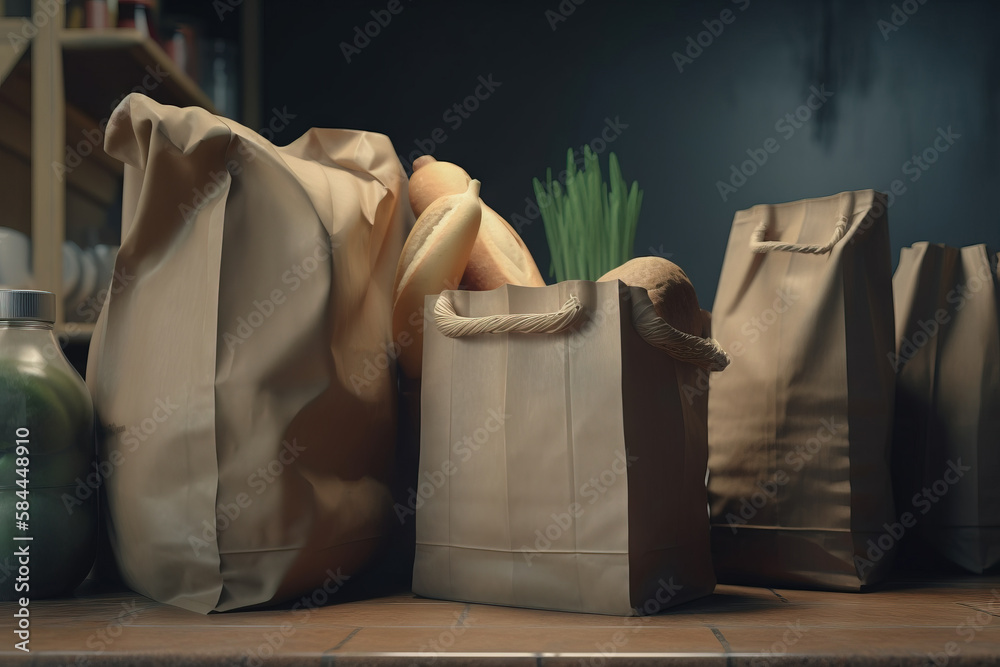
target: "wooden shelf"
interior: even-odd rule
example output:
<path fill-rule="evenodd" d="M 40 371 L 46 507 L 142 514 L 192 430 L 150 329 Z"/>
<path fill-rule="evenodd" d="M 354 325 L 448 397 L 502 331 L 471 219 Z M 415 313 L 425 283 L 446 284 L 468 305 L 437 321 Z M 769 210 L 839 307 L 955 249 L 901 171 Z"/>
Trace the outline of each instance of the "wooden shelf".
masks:
<path fill-rule="evenodd" d="M 30 193 L 31 137 L 31 57 L 24 57 L 10 72 L 0 88 L 0 169 L 6 177 L 0 183 L 0 200 L 8 212 L 2 226 L 12 227 L 26 234 L 31 234 Z M 99 123 L 68 102 L 65 108 L 65 122 L 66 144 L 77 147 L 81 141 L 85 143 L 87 155 L 80 163 L 63 174 L 68 197 L 66 217 L 67 230 L 73 230 L 67 237 L 80 243 L 81 230 L 101 228 L 105 221 L 104 212 L 118 199 L 123 171 L 122 163 L 106 155 L 101 146 L 94 146 L 92 138 L 100 135 Z M 103 243 L 118 243 L 115 238 L 100 238 Z"/>
<path fill-rule="evenodd" d="M 62 244 L 67 239 L 113 242 L 106 214 L 120 196 L 123 167 L 103 152 L 103 131 L 118 102 L 131 92 L 141 92 L 166 105 L 199 106 L 217 114 L 211 99 L 152 39 L 137 29 L 64 29 L 64 3 L 42 3 L 36 0 L 32 13 L 45 12 L 49 20 L 32 28 L 31 36 L 22 41 L 4 39 L 0 46 L 0 157 L 5 186 L 0 187 L 0 203 L 8 214 L 4 224 L 31 234 L 34 287 L 62 294 Z M 74 341 L 86 341 L 93 332 L 93 324 L 67 323 L 61 306 L 57 309 L 56 330 Z M 0 34 L 22 35 L 25 19 L 0 19 Z"/>
<path fill-rule="evenodd" d="M 135 89 L 162 103 L 180 106 L 200 106 L 217 113 L 210 97 L 182 70 L 176 65 L 156 42 L 136 29 L 114 28 L 102 30 L 82 29 L 67 29 L 60 32 L 67 101 L 96 120 L 108 118 L 120 99 Z"/>
<path fill-rule="evenodd" d="M 180 107 L 199 106 L 218 114 L 210 96 L 147 35 L 138 29 L 65 29 L 65 3 L 33 0 L 31 16 L 43 14 L 49 18 L 36 24 L 29 19 L 0 17 L 0 62 L 0 174 L 0 205 L 6 213 L 2 224 L 31 235 L 33 287 L 62 294 L 62 245 L 67 238 L 81 245 L 118 242 L 118 227 L 108 216 L 119 205 L 124 167 L 103 152 L 104 129 L 119 102 L 131 92 L 140 92 L 161 103 Z M 256 57 L 258 0 L 240 0 L 245 46 Z M 93 324 L 67 323 L 58 298 L 56 329 L 76 341 L 85 341 L 93 332 Z M 255 97 L 247 105 L 256 117 Z"/>

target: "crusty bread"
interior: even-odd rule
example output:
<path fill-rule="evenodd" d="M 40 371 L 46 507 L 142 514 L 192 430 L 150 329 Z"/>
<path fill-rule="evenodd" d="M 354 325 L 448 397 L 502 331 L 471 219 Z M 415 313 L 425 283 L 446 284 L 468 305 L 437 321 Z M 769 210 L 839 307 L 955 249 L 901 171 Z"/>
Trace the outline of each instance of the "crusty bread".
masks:
<path fill-rule="evenodd" d="M 431 155 L 423 155 L 415 160 L 413 164 L 413 172 L 409 180 L 409 201 L 415 215 L 419 216 L 428 206 L 441 196 L 464 192 L 471 178 L 465 170 L 453 163 L 438 161 Z"/>
<path fill-rule="evenodd" d="M 462 281 L 462 286 L 474 290 L 488 290 L 507 284 L 530 286 L 545 286 L 544 281 L 527 247 L 514 229 L 492 209 L 480 200 L 482 209 L 481 223 L 478 236 Z M 464 191 L 471 178 L 466 171 L 453 163 L 437 161 L 433 156 L 424 155 L 413 162 L 414 173 L 410 178 L 409 195 L 412 209 L 418 216 L 439 197 Z"/>
<path fill-rule="evenodd" d="M 657 314 L 670 325 L 679 330 L 692 335 L 703 336 L 706 328 L 710 327 L 710 320 L 705 317 L 707 313 L 700 308 L 696 293 L 690 280 L 679 266 L 664 258 L 652 256 L 645 256 L 632 259 L 602 276 L 599 281 L 620 280 L 630 286 L 639 286 L 646 289 Z"/>
<path fill-rule="evenodd" d="M 471 180 L 464 192 L 439 198 L 418 217 L 401 253 L 394 281 L 393 338 L 401 347 L 398 363 L 407 377 L 415 380 L 421 377 L 424 297 L 448 289 L 456 289 L 468 262 L 479 231 L 482 212 L 478 196 L 479 180 Z"/>

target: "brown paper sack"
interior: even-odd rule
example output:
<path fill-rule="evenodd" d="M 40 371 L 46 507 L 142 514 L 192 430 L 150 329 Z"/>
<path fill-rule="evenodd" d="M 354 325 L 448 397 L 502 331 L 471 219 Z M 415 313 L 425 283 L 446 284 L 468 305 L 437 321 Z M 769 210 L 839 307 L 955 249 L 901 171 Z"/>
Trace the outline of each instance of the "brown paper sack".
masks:
<path fill-rule="evenodd" d="M 621 615 L 649 613 L 711 593 L 716 583 L 711 565 L 704 479 L 707 461 L 706 402 L 683 400 L 683 386 L 695 382 L 698 365 L 721 370 L 729 360 L 715 342 L 676 331 L 656 315 L 645 290 L 614 282 L 570 281 L 542 288 L 506 286 L 487 292 L 450 291 L 427 299 L 425 312 L 435 312 L 435 321 L 425 326 L 419 478 L 416 506 L 417 545 L 413 581 L 413 592 L 429 597 L 527 607 Z"/>
<path fill-rule="evenodd" d="M 100 446 L 112 544 L 126 584 L 150 598 L 200 612 L 228 610 L 309 595 L 313 605 L 325 600 L 372 557 L 392 517 L 388 486 L 396 426 L 395 375 L 386 350 L 391 340 L 390 293 L 397 260 L 413 217 L 407 203 L 407 180 L 389 140 L 382 135 L 348 130 L 313 130 L 281 149 L 246 128 L 197 108 L 177 109 L 132 94 L 115 111 L 107 131 L 106 152 L 125 163 L 122 239 L 114 282 L 91 344 L 88 379 L 104 434 Z"/>
<path fill-rule="evenodd" d="M 890 480 L 889 459 L 895 373 L 886 360 L 894 345 L 891 264 L 885 195 L 867 190 L 777 205 L 759 205 L 735 214 L 713 310 L 713 333 L 734 358 L 728 372 L 711 377 L 709 397 L 709 497 L 711 506 L 713 554 L 720 582 L 855 591 L 880 579 L 888 569 L 896 540 Z"/>
<path fill-rule="evenodd" d="M 893 461 L 898 505 L 913 514 L 916 531 L 951 561 L 978 574 L 1000 562 L 1000 332 L 1000 297 L 998 259 L 983 244 L 960 249 L 924 242 L 902 249 L 893 281 L 897 337 L 895 354 L 888 359 L 897 372 L 897 398 Z"/>

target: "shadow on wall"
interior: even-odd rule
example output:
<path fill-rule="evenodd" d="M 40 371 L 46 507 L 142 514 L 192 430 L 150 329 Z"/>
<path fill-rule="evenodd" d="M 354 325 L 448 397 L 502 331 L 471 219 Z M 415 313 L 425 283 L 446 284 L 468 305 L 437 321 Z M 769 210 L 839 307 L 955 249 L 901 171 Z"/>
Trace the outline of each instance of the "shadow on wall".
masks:
<path fill-rule="evenodd" d="M 297 116 L 286 135 L 289 140 L 312 126 L 365 128 L 389 134 L 405 165 L 422 152 L 459 163 L 483 183 L 483 199 L 517 225 L 545 274 L 550 263 L 543 229 L 533 205 L 531 178 L 564 168 L 567 148 L 591 144 L 606 166 L 607 152 L 616 151 L 627 181 L 638 180 L 645 193 L 635 253 L 667 255 L 689 273 L 706 307 L 712 303 L 733 213 L 748 206 L 827 195 L 848 189 L 872 188 L 891 193 L 890 224 L 894 250 L 922 239 L 960 245 L 983 242 L 1000 247 L 1000 225 L 989 198 L 998 177 L 1000 106 L 1000 5 L 990 0 L 828 0 L 806 3 L 789 0 L 717 0 L 713 2 L 614 2 L 610 0 L 553 0 L 501 3 L 438 3 L 409 0 L 296 4 L 296 8 L 270 0 L 264 4 L 263 111 L 286 108 Z"/>

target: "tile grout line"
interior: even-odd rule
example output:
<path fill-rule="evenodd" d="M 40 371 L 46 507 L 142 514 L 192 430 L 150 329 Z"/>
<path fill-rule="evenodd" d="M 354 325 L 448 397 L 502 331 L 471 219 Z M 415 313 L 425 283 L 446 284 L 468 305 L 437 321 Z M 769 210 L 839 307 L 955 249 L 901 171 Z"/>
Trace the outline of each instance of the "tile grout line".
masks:
<path fill-rule="evenodd" d="M 773 589 L 771 588 L 766 589 L 768 590 L 773 594 L 783 603 L 789 604 L 789 600 Z"/>
<path fill-rule="evenodd" d="M 457 625 L 460 627 L 464 627 L 465 621 L 469 614 L 471 610 L 471 604 L 466 604 L 465 607 L 457 619 Z"/>
<path fill-rule="evenodd" d="M 345 645 L 363 628 L 357 627 L 349 633 L 349 634 L 330 650 L 332 651 L 336 651 L 340 649 Z"/>
<path fill-rule="evenodd" d="M 985 613 L 992 616 L 1000 618 L 1000 614 L 982 609 L 977 608 L 971 604 L 962 602 L 957 602 L 956 604 L 972 609 L 978 612 Z"/>
<path fill-rule="evenodd" d="M 717 628 L 713 626 L 709 626 L 712 632 L 721 645 L 724 650 L 726 654 L 732 653 L 731 646 L 728 641 L 724 636 L 722 632 Z"/>

